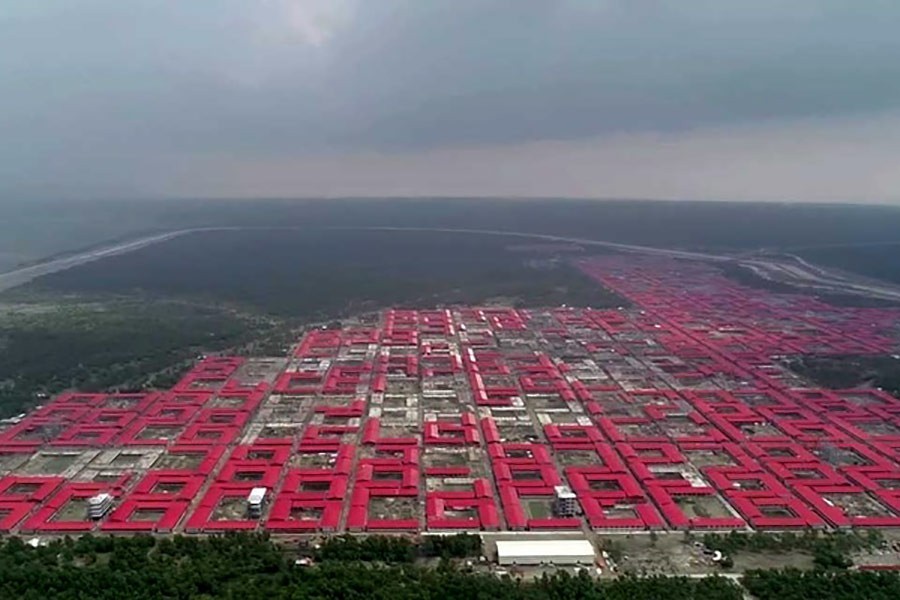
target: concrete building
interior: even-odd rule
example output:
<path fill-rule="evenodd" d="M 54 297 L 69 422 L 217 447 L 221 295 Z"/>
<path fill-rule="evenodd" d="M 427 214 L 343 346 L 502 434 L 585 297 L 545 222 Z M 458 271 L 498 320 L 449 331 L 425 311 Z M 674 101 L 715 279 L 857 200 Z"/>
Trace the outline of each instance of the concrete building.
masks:
<path fill-rule="evenodd" d="M 112 508 L 113 502 L 113 496 L 107 493 L 101 493 L 88 499 L 87 506 L 88 517 L 93 520 L 98 520 L 104 517 L 108 511 Z"/>
<path fill-rule="evenodd" d="M 502 540 L 496 542 L 498 564 L 503 565 L 533 565 L 554 563 L 558 565 L 575 564 L 593 564 L 596 559 L 595 551 L 591 543 L 585 539 L 558 539 L 554 540 Z"/>
<path fill-rule="evenodd" d="M 554 487 L 555 500 L 553 504 L 553 511 L 555 516 L 560 517 L 572 517 L 577 516 L 579 507 L 576 495 L 568 485 L 559 485 Z"/>

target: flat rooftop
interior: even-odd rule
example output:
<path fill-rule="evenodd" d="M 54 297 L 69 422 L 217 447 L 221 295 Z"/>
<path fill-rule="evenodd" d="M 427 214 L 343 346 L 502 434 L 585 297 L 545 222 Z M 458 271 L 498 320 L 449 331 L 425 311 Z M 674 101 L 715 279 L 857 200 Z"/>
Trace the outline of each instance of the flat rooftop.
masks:
<path fill-rule="evenodd" d="M 504 558 L 511 559 L 515 557 L 525 559 L 546 560 L 556 558 L 568 558 L 577 559 L 596 556 L 595 549 L 587 539 L 543 539 L 541 540 L 502 540 L 496 542 L 498 557 L 502 563 Z"/>

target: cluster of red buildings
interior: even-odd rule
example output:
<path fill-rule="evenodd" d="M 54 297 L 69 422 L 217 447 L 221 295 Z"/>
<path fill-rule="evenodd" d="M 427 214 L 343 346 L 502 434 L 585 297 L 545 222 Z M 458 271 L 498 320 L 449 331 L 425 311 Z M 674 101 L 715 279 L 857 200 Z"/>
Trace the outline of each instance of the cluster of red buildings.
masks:
<path fill-rule="evenodd" d="M 0 530 L 28 532 L 213 531 L 262 528 L 278 533 L 353 531 L 503 530 L 628 529 L 804 528 L 900 525 L 900 400 L 876 389 L 830 390 L 804 387 L 775 357 L 809 354 L 897 353 L 900 325 L 899 310 L 835 307 L 803 295 L 778 295 L 739 286 L 706 266 L 680 261 L 605 256 L 581 262 L 579 268 L 637 305 L 624 310 L 479 308 L 386 311 L 378 324 L 308 332 L 270 379 L 244 375 L 245 358 L 205 358 L 170 391 L 133 394 L 64 394 L 0 432 Z M 86 498 L 110 493 L 114 507 L 95 523 L 82 513 Z M 556 515 L 552 509 L 561 485 L 575 493 L 581 514 Z M 245 501 L 253 488 L 267 489 L 267 505 L 260 518 L 248 515 Z M 289 424 L 270 415 L 286 405 L 297 409 Z M 63 464 L 51 475 L 46 465 L 61 457 Z"/>

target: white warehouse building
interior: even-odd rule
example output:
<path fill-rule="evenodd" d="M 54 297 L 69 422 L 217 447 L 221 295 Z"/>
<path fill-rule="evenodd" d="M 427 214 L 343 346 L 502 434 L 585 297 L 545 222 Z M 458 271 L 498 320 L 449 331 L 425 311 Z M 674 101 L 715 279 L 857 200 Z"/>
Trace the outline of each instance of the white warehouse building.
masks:
<path fill-rule="evenodd" d="M 554 563 L 558 565 L 577 564 L 595 564 L 596 556 L 594 548 L 587 539 L 558 539 L 556 540 L 502 540 L 496 542 L 498 564 L 503 565 L 533 565 Z"/>

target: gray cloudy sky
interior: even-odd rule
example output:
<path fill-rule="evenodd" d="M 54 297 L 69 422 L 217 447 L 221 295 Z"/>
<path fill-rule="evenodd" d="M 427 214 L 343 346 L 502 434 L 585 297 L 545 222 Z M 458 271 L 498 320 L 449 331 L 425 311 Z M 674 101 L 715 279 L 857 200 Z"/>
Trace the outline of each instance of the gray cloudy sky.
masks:
<path fill-rule="evenodd" d="M 900 3 L 894 0 L 3 0 L 0 4 L 0 190 L 6 195 L 140 196 L 503 195 L 900 202 Z"/>

